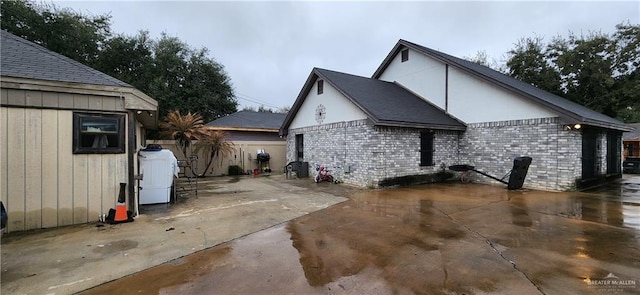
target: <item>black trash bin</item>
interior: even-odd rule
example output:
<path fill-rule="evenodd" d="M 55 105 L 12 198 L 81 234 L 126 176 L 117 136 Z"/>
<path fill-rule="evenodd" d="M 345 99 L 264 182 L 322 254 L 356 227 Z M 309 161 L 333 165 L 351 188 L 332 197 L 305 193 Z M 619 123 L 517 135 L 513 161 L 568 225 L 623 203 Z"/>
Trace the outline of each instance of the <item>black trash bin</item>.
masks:
<path fill-rule="evenodd" d="M 514 160 L 514 164 L 511 172 L 508 184 L 508 190 L 514 190 L 522 188 L 530 165 L 532 161 L 532 157 L 516 157 Z"/>

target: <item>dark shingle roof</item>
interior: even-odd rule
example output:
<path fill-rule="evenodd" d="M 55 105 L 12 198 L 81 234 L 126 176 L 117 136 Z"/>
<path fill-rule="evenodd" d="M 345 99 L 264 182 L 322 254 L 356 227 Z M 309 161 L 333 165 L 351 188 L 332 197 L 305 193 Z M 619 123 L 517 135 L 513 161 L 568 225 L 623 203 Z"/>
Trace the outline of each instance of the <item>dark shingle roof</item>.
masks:
<path fill-rule="evenodd" d="M 132 87 L 130 85 L 69 58 L 54 52 L 34 43 L 18 37 L 4 30 L 0 30 L 1 39 L 0 44 L 0 76 L 76 83 L 112 86 Z"/>
<path fill-rule="evenodd" d="M 632 128 L 634 128 L 636 129 L 630 132 L 627 132 L 623 134 L 623 139 L 640 139 L 640 123 L 635 123 L 631 124 L 627 124 Z"/>
<path fill-rule="evenodd" d="M 212 121 L 206 124 L 206 126 L 219 127 L 241 128 L 252 129 L 272 129 L 276 130 L 280 128 L 287 114 L 279 113 L 256 112 L 252 111 L 240 111 Z"/>
<path fill-rule="evenodd" d="M 466 126 L 461 122 L 447 114 L 441 109 L 431 104 L 395 83 L 323 69 L 315 68 L 314 72 L 338 90 L 362 110 L 378 125 L 403 126 L 442 129 L 464 130 Z"/>
<path fill-rule="evenodd" d="M 399 85 L 394 83 L 324 69 L 314 68 L 308 78 L 291 110 L 287 115 L 280 129 L 280 135 L 286 134 L 289 126 L 315 81 L 319 78 L 324 80 L 336 89 L 355 105 L 361 109 L 375 125 L 418 128 L 424 128 L 444 130 L 466 130 L 465 124 L 449 115 L 439 108 L 433 105 Z"/>
<path fill-rule="evenodd" d="M 506 75 L 485 66 L 462 59 L 401 39 L 376 71 L 372 78 L 379 78 L 384 70 L 391 61 L 394 56 L 404 47 L 408 47 L 429 56 L 437 59 L 443 62 L 457 67 L 492 83 L 525 96 L 567 117 L 584 124 L 621 130 L 631 130 L 628 126 L 621 122 L 615 119 L 558 96 Z"/>

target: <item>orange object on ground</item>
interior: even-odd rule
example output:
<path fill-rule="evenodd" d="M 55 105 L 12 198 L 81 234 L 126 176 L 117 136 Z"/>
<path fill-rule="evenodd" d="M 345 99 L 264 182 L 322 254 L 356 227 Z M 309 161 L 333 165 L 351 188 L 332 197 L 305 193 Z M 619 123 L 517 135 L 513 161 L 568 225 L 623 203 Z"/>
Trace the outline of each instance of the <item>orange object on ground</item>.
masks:
<path fill-rule="evenodd" d="M 129 217 L 128 216 L 126 203 L 125 198 L 125 193 L 126 183 L 120 183 L 120 189 L 119 194 L 116 205 L 116 210 L 115 215 L 113 221 L 116 222 L 123 222 L 128 221 Z"/>
<path fill-rule="evenodd" d="M 127 208 L 126 203 L 117 203 L 116 208 L 116 212 L 115 216 L 114 221 L 117 222 L 127 221 L 128 219 Z"/>

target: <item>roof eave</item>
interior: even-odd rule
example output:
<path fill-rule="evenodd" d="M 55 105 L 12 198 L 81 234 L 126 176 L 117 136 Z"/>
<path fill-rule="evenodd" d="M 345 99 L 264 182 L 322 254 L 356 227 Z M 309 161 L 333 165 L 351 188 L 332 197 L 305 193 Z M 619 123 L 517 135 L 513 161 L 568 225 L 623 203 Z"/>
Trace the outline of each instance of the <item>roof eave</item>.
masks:
<path fill-rule="evenodd" d="M 15 89 L 64 93 L 103 96 L 111 96 L 124 98 L 124 109 L 135 111 L 146 111 L 147 116 L 139 116 L 142 114 L 138 114 L 137 118 L 147 129 L 156 129 L 158 124 L 157 112 L 158 106 L 158 102 L 154 99 L 140 91 L 132 87 L 102 85 L 56 81 L 6 76 L 1 77 L 0 87 L 10 89 Z"/>
<path fill-rule="evenodd" d="M 384 71 L 391 62 L 397 53 L 403 45 L 402 43 L 403 39 L 399 40 L 380 65 L 376 70 L 372 76 L 372 78 L 377 79 L 381 76 Z"/>
<path fill-rule="evenodd" d="M 581 124 L 609 129 L 618 130 L 624 132 L 628 132 L 636 130 L 632 127 L 624 125 L 617 124 L 613 124 L 605 122 L 594 120 L 583 118 Z"/>
<path fill-rule="evenodd" d="M 316 68 L 314 67 L 309 75 L 297 97 L 293 105 L 285 117 L 284 121 L 279 130 L 279 136 L 286 136 L 288 133 L 288 129 L 295 116 L 299 110 L 307 95 L 313 85 L 313 81 L 317 78 Z"/>
<path fill-rule="evenodd" d="M 461 131 L 465 131 L 467 127 L 464 125 L 456 125 L 434 124 L 414 122 L 399 121 L 385 120 L 371 120 L 374 126 L 378 126 L 399 127 L 412 128 L 423 129 L 446 130 Z"/>

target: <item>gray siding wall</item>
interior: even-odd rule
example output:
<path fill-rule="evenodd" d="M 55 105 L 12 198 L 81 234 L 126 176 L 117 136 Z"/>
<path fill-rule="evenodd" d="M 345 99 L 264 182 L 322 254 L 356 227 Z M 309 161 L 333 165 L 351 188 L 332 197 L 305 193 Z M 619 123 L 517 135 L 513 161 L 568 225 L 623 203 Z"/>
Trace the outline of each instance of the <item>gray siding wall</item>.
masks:
<path fill-rule="evenodd" d="M 7 229 L 9 232 L 53 227 L 97 221 L 100 215 L 115 207 L 120 182 L 127 182 L 128 170 L 127 154 L 73 154 L 73 111 L 69 110 L 26 108 L 12 108 L 0 107 L 0 152 L 0 196 L 8 212 L 9 218 Z"/>
<path fill-rule="evenodd" d="M 580 132 L 575 130 L 566 130 L 557 118 L 542 118 L 540 119 L 517 120 L 469 124 L 461 139 L 460 146 L 461 161 L 474 166 L 479 170 L 496 177 L 500 178 L 510 171 L 515 157 L 524 156 L 532 157 L 532 161 L 525 183 L 525 187 L 558 190 L 569 190 L 575 188 L 576 180 L 580 178 L 582 169 L 581 162 L 582 137 Z M 474 180 L 480 182 L 498 182 L 474 173 Z"/>
<path fill-rule="evenodd" d="M 73 154 L 73 111 L 100 113 L 105 112 L 126 114 L 124 98 L 113 96 L 5 88 L 3 83 L 0 93 L 0 138 L 9 140 L 0 140 L 0 196 L 9 214 L 8 232 L 70 225 L 97 221 L 100 215 L 115 207 L 119 185 L 123 182 L 128 183 L 128 174 L 129 168 L 127 156 L 128 150 L 121 154 Z M 134 120 L 127 114 L 127 120 Z"/>
<path fill-rule="evenodd" d="M 450 165 L 458 159 L 458 133 L 451 131 L 435 131 L 434 138 L 434 166 L 420 167 L 420 132 L 425 130 L 405 128 L 371 126 L 367 120 L 336 123 L 289 130 L 287 138 L 287 160 L 292 161 L 296 160 L 295 139 L 296 134 L 304 134 L 304 160 L 310 164 L 310 175 L 315 176 L 315 164 L 322 164 L 334 170 L 333 174 L 346 183 L 362 186 L 377 186 L 379 181 L 389 177 L 395 177 L 419 174 L 430 174 L 439 171 L 441 164 Z"/>
<path fill-rule="evenodd" d="M 0 91 L 0 105 L 6 106 L 36 108 L 67 109 L 93 111 L 125 111 L 123 98 L 109 96 L 63 93 L 43 91 L 1 88 Z"/>

